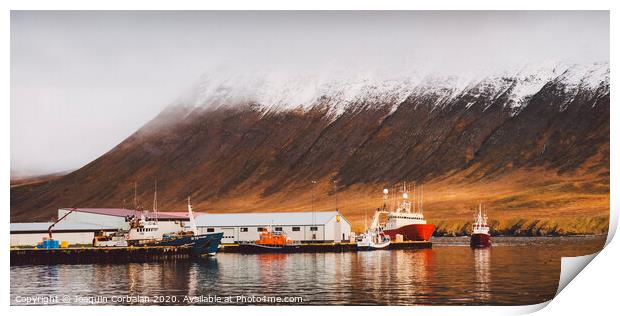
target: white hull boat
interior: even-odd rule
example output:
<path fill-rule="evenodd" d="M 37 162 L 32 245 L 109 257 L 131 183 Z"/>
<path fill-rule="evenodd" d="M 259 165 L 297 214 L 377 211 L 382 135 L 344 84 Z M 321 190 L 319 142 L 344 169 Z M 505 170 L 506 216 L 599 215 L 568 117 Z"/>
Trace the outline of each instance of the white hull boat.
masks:
<path fill-rule="evenodd" d="M 371 250 L 382 249 L 387 247 L 391 244 L 390 236 L 384 233 L 382 228 L 378 225 L 379 219 L 379 215 L 384 212 L 377 211 L 374 216 L 373 221 L 370 227 L 366 232 L 359 236 L 356 240 L 356 245 L 358 250 Z"/>

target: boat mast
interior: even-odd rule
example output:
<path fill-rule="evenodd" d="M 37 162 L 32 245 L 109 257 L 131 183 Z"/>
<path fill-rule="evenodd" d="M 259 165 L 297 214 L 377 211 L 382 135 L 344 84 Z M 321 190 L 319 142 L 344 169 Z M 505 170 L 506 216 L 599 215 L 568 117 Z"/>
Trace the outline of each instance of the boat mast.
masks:
<path fill-rule="evenodd" d="M 137 210 L 137 182 L 134 182 L 134 196 L 133 200 L 134 204 L 134 210 Z"/>
<path fill-rule="evenodd" d="M 413 196 L 412 200 L 413 199 L 415 203 L 416 204 L 412 203 L 411 202 L 412 208 L 413 213 L 416 213 L 418 208 L 419 204 L 417 193 L 417 189 L 418 189 L 415 182 L 413 184 Z"/>
<path fill-rule="evenodd" d="M 379 226 L 379 215 L 382 213 L 378 210 L 374 213 L 373 220 L 370 227 L 370 230 L 376 230 Z"/>
<path fill-rule="evenodd" d="M 155 220 L 157 224 L 158 222 L 158 214 L 157 197 L 157 180 L 155 180 L 155 189 L 154 194 L 153 209 L 155 216 Z"/>
<path fill-rule="evenodd" d="M 402 207 L 406 213 L 411 213 L 411 204 L 409 201 L 409 195 L 407 189 L 406 182 L 403 182 L 402 197 L 403 201 L 401 205 L 402 205 Z"/>
<path fill-rule="evenodd" d="M 389 195 L 388 197 L 389 191 L 387 188 L 384 188 L 383 193 L 383 210 L 386 211 L 387 211 L 387 206 Z"/>
<path fill-rule="evenodd" d="M 337 212 L 339 212 L 338 193 L 338 189 L 337 180 L 333 180 L 334 186 L 335 201 L 336 203 L 335 207 Z"/>
<path fill-rule="evenodd" d="M 476 220 L 476 224 L 477 228 L 480 228 L 482 225 L 482 210 L 481 203 L 479 203 L 478 214 Z"/>
<path fill-rule="evenodd" d="M 419 196 L 420 202 L 419 213 L 423 213 L 423 183 L 420 187 L 420 198 Z"/>
<path fill-rule="evenodd" d="M 198 232 L 195 220 L 192 209 L 191 201 L 191 197 L 189 195 L 188 197 L 188 213 L 190 225 L 190 229 L 196 236 L 198 233 Z"/>
<path fill-rule="evenodd" d="M 312 197 L 311 201 L 312 215 L 312 226 L 314 226 L 316 221 L 315 206 L 315 189 L 317 182 L 316 180 L 311 180 L 312 186 Z"/>

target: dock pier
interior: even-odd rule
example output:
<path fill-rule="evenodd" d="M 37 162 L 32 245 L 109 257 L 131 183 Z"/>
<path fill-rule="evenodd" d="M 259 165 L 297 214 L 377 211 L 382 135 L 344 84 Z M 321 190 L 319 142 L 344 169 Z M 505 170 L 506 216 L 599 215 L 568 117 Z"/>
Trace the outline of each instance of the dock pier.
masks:
<path fill-rule="evenodd" d="M 143 247 L 84 247 L 49 249 L 21 248 L 10 248 L 10 265 L 67 264 L 112 263 L 145 262 L 172 260 L 188 260 L 194 257 L 191 247 L 157 246 L 147 246 Z M 344 252 L 357 252 L 356 243 L 306 243 L 301 245 L 295 253 Z M 403 242 L 392 242 L 386 249 L 377 251 L 432 248 L 432 243 L 427 241 L 405 241 Z M 218 252 L 224 253 L 243 253 L 237 244 L 223 244 Z"/>
<path fill-rule="evenodd" d="M 302 243 L 297 250 L 292 252 L 303 253 L 333 252 L 353 252 L 357 251 L 356 243 Z M 392 242 L 385 250 L 412 249 L 417 249 L 432 248 L 432 243 L 428 241 L 405 241 L 401 242 Z M 224 244 L 220 250 L 220 252 L 229 253 L 243 253 L 239 248 L 239 244 Z"/>
<path fill-rule="evenodd" d="M 19 248 L 10 250 L 10 265 L 62 264 L 113 263 L 142 262 L 146 262 L 170 260 L 186 260 L 191 258 L 193 254 L 191 248 L 187 247 L 164 247 L 153 246 L 151 247 L 101 247 L 67 248 L 49 249 Z"/>

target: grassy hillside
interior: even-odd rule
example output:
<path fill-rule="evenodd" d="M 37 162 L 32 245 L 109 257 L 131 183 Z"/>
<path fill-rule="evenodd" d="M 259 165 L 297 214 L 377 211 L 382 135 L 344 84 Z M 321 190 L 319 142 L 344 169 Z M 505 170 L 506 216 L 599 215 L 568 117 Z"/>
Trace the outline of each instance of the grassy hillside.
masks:
<path fill-rule="evenodd" d="M 437 234 L 450 236 L 467 234 L 473 221 L 473 215 L 480 202 L 488 214 L 493 234 L 532 236 L 586 234 L 603 234 L 607 232 L 609 221 L 609 181 L 604 179 L 589 179 L 582 177 L 560 176 L 533 170 L 529 172 L 520 172 L 498 179 L 474 182 L 455 181 L 457 177 L 424 184 L 424 214 L 428 221 L 437 225 Z M 382 205 L 382 184 L 373 185 L 356 186 L 334 194 L 334 184 L 328 179 L 322 179 L 315 185 L 313 202 L 311 185 L 301 189 L 287 191 L 266 198 L 248 191 L 236 196 L 230 196 L 208 203 L 199 203 L 196 209 L 211 212 L 284 211 L 302 211 L 317 210 L 334 210 L 337 206 L 357 231 L 363 230 L 365 216 L 369 223 L 376 208 Z"/>

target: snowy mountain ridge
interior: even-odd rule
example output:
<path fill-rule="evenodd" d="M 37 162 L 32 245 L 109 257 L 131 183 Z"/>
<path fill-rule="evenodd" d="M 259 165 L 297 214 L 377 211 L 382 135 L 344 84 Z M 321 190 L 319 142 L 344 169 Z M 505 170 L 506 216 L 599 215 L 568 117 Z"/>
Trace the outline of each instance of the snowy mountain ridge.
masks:
<path fill-rule="evenodd" d="M 479 98 L 493 101 L 505 96 L 504 107 L 508 107 L 513 115 L 517 115 L 528 103 L 531 98 L 546 85 L 552 83 L 564 87 L 564 92 L 574 96 L 580 91 L 609 93 L 609 62 L 581 64 L 557 63 L 546 66 L 537 66 L 529 65 L 515 71 L 507 71 L 496 74 L 470 77 L 462 76 L 430 75 L 415 73 L 405 76 L 388 77 L 375 75 L 371 72 L 354 76 L 345 76 L 338 78 L 329 78 L 317 75 L 302 75 L 288 76 L 276 73 L 244 74 L 222 77 L 205 75 L 193 90 L 189 97 L 182 101 L 185 105 L 213 109 L 249 105 L 264 114 L 268 113 L 295 110 L 307 111 L 315 107 L 328 106 L 328 116 L 335 118 L 348 111 L 379 105 L 392 105 L 392 112 L 404 101 L 412 97 L 437 96 L 437 101 L 432 110 L 458 97 L 469 96 L 472 100 L 465 106 L 470 107 Z"/>

